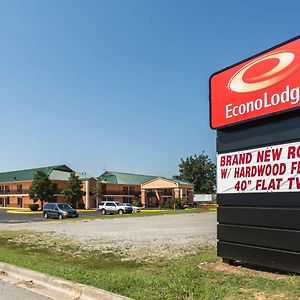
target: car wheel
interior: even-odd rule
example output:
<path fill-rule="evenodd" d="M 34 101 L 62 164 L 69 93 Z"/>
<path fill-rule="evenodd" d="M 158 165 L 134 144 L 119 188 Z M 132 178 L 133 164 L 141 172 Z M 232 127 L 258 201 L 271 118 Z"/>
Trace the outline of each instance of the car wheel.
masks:
<path fill-rule="evenodd" d="M 118 212 L 119 215 L 123 215 L 124 211 L 120 209 Z"/>
<path fill-rule="evenodd" d="M 63 218 L 62 214 L 59 214 L 58 216 L 59 220 L 62 220 Z"/>
<path fill-rule="evenodd" d="M 47 213 L 44 213 L 44 218 L 47 219 L 49 218 L 47 217 L 49 217 Z"/>
<path fill-rule="evenodd" d="M 102 209 L 101 212 L 102 215 L 105 215 L 106 214 L 106 210 L 104 209 Z"/>

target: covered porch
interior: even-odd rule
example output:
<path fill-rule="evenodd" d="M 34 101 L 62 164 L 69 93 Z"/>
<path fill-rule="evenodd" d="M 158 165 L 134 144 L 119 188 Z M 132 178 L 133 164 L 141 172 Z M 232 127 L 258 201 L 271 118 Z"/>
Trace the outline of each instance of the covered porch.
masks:
<path fill-rule="evenodd" d="M 156 178 L 152 180 L 145 183 L 141 185 L 141 204 L 145 207 L 164 207 L 166 202 L 169 198 L 174 199 L 178 198 L 182 199 L 184 204 L 192 204 L 194 197 L 194 189 L 193 184 L 173 179 L 160 178 Z"/>

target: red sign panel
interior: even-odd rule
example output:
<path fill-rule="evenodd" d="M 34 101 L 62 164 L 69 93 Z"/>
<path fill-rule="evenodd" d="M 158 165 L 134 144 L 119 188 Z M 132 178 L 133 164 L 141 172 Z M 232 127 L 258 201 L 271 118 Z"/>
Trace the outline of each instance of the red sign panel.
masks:
<path fill-rule="evenodd" d="M 241 122 L 300 107 L 300 37 L 299 37 L 269 50 L 265 52 L 212 75 L 210 79 L 210 93 L 211 127 L 216 129 Z"/>

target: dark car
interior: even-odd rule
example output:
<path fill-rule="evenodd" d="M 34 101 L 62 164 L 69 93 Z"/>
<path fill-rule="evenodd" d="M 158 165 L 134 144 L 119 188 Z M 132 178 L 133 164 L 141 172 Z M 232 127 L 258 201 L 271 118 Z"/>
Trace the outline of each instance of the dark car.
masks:
<path fill-rule="evenodd" d="M 76 210 L 71 205 L 63 203 L 46 203 L 44 206 L 43 211 L 44 217 L 45 219 L 50 218 L 56 218 L 61 219 L 70 217 L 71 218 L 75 218 L 79 216 Z"/>

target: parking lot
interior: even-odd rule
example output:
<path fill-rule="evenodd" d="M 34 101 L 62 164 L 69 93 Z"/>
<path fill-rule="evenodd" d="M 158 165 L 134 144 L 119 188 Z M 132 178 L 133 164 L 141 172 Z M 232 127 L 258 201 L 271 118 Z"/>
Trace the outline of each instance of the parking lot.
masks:
<path fill-rule="evenodd" d="M 2 210 L 1 208 L 0 213 L 0 223 L 20 223 L 35 222 L 39 222 L 46 221 L 48 220 L 44 220 L 42 212 L 34 213 L 35 214 L 28 213 L 30 214 L 24 213 L 18 213 L 18 211 L 14 211 L 17 213 L 7 213 L 7 210 Z M 83 216 L 92 216 L 100 214 L 97 212 L 90 212 L 86 211 L 88 212 L 81 212 L 79 213 Z"/>
<path fill-rule="evenodd" d="M 36 241 L 34 241 L 34 236 L 30 235 L 30 242 L 42 243 L 44 247 L 47 242 L 52 248 L 54 244 L 58 247 L 66 241 L 61 237 L 69 238 L 68 243 L 75 243 L 82 251 L 98 251 L 102 253 L 113 253 L 140 260 L 161 257 L 173 258 L 196 253 L 201 249 L 209 247 L 215 246 L 216 242 L 216 212 L 204 212 L 202 213 L 195 213 L 172 215 L 151 216 L 139 217 L 129 217 L 88 220 L 68 221 L 64 220 L 60 221 L 44 221 L 37 224 L 36 221 L 19 224 L 5 223 L 0 224 L 0 231 L 18 231 L 23 230 L 30 231 L 34 231 L 47 234 L 42 240 L 40 235 Z M 52 239 L 56 239 L 55 244 Z"/>

